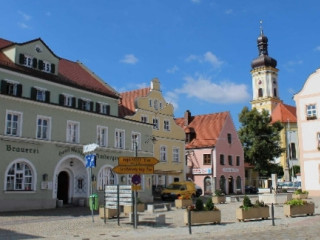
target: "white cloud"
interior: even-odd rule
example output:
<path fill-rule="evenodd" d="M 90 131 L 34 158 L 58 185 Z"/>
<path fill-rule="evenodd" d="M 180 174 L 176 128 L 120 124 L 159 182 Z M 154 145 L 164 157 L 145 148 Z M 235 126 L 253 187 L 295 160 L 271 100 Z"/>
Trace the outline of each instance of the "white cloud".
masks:
<path fill-rule="evenodd" d="M 123 59 L 122 59 L 119 61 L 125 63 L 130 64 L 135 64 L 139 61 L 138 58 L 137 58 L 132 54 L 129 54 L 125 55 Z"/>
<path fill-rule="evenodd" d="M 175 65 L 171 68 L 166 70 L 167 73 L 171 73 L 172 74 L 179 70 L 179 68 Z"/>
<path fill-rule="evenodd" d="M 173 105 L 175 112 L 178 108 L 178 99 L 179 97 L 177 93 L 170 91 L 172 92 L 167 92 L 164 97 L 167 103 L 169 103 Z"/>
<path fill-rule="evenodd" d="M 185 60 L 187 62 L 196 61 L 200 62 L 198 63 L 208 62 L 215 68 L 220 68 L 223 63 L 223 61 L 219 60 L 217 56 L 210 51 L 208 51 L 202 56 L 192 55 L 188 56 Z"/>
<path fill-rule="evenodd" d="M 200 0 L 191 0 L 191 2 L 196 3 L 200 3 L 202 1 Z"/>
<path fill-rule="evenodd" d="M 313 50 L 317 51 L 320 51 L 320 46 L 318 46 Z"/>
<path fill-rule="evenodd" d="M 212 82 L 210 78 L 206 78 L 202 76 L 200 76 L 196 79 L 190 76 L 185 78 L 185 82 L 182 88 L 174 91 L 180 94 L 186 94 L 190 98 L 194 97 L 207 102 L 212 103 L 218 104 L 229 103 L 237 103 L 246 102 L 250 100 L 250 95 L 245 84 L 238 84 L 226 81 L 220 83 L 216 83 Z"/>
<path fill-rule="evenodd" d="M 233 10 L 232 9 L 228 9 L 225 11 L 225 15 L 226 13 L 228 15 L 233 13 Z"/>
<path fill-rule="evenodd" d="M 224 63 L 218 59 L 216 55 L 215 55 L 209 51 L 205 53 L 204 56 L 204 60 L 212 64 L 213 67 L 218 68 Z"/>
<path fill-rule="evenodd" d="M 24 23 L 18 22 L 18 26 L 20 26 L 20 28 L 26 29 L 30 28 L 28 25 Z"/>
<path fill-rule="evenodd" d="M 29 21 L 31 18 L 31 16 L 26 14 L 27 13 L 21 12 L 23 11 L 18 11 L 18 14 L 22 16 L 25 21 Z"/>

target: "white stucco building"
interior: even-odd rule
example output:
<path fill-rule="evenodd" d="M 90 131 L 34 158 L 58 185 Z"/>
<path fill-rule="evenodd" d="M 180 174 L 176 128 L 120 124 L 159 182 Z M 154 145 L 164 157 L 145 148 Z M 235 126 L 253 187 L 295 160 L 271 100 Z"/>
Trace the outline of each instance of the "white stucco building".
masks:
<path fill-rule="evenodd" d="M 316 196 L 316 195 L 320 196 L 320 112 L 320 69 L 318 69 L 308 77 L 301 91 L 294 96 L 294 99 L 296 103 L 297 111 L 297 117 L 299 138 L 301 175 L 302 184 L 302 188 L 308 191 L 310 195 Z"/>

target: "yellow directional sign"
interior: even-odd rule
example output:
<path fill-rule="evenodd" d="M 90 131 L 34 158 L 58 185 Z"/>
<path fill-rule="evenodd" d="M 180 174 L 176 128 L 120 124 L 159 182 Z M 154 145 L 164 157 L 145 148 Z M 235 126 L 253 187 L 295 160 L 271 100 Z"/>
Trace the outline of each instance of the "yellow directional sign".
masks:
<path fill-rule="evenodd" d="M 123 165 L 127 166 L 130 165 L 154 165 L 158 163 L 160 161 L 153 157 L 119 157 L 119 165 Z"/>
<path fill-rule="evenodd" d="M 141 188 L 142 190 L 141 185 L 132 185 L 131 187 L 132 191 L 134 191 L 141 190 Z"/>
<path fill-rule="evenodd" d="M 113 172 L 120 174 L 153 174 L 154 172 L 154 166 L 146 165 L 134 165 L 127 166 L 119 165 L 113 168 Z"/>

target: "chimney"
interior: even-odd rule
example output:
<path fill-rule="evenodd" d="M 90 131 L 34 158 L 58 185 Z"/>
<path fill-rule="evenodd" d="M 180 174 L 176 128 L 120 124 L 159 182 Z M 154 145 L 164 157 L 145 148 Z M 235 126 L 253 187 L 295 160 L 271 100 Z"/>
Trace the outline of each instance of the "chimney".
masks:
<path fill-rule="evenodd" d="M 191 121 L 191 112 L 188 110 L 187 109 L 184 115 L 184 126 L 188 126 Z"/>

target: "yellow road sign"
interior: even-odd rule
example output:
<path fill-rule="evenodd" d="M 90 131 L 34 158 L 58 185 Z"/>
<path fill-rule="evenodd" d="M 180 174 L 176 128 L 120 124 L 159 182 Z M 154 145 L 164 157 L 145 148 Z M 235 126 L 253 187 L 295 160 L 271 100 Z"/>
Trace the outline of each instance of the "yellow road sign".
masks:
<path fill-rule="evenodd" d="M 147 165 L 143 165 L 127 166 L 117 165 L 119 166 L 117 166 L 113 168 L 113 172 L 120 174 L 153 174 L 154 172 L 154 166 Z"/>
<path fill-rule="evenodd" d="M 134 191 L 141 190 L 141 188 L 142 190 L 141 185 L 132 185 L 131 187 L 132 191 Z"/>
<path fill-rule="evenodd" d="M 123 165 L 127 166 L 130 165 L 154 165 L 158 163 L 160 161 L 153 157 L 119 157 L 119 165 Z"/>

